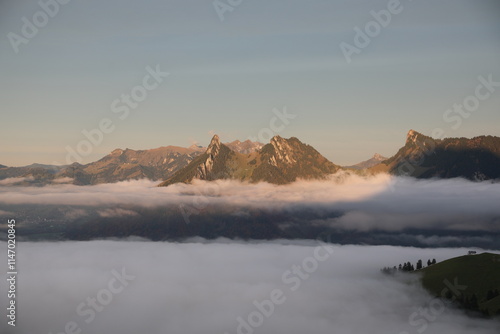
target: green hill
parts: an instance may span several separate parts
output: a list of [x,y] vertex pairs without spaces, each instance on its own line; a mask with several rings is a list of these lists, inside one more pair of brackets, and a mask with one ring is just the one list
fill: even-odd
[[[422,283],[424,287],[436,296],[450,298],[457,301],[464,308],[482,312],[487,315],[500,315],[500,297],[494,290],[500,291],[500,255],[489,253],[484,253],[476,255],[467,255],[451,259],[438,263],[417,271],[422,274]],[[454,284],[460,287],[455,290],[451,288]]]

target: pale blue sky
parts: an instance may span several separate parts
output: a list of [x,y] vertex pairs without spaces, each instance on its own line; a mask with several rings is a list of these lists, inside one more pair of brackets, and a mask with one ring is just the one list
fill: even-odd
[[[403,144],[408,130],[413,129],[428,134],[435,128],[442,128],[447,136],[500,135],[500,87],[456,130],[443,120],[443,113],[455,103],[461,103],[479,84],[477,77],[492,74],[494,80],[500,81],[500,4],[496,1],[469,0],[419,1],[401,0],[402,10],[348,65],[338,45],[342,42],[353,44],[355,26],[363,27],[371,20],[370,11],[385,9],[389,1],[385,0],[245,0],[220,22],[211,0],[120,0],[73,0],[59,8],[59,12],[27,43],[19,45],[19,54],[15,53],[7,36],[10,31],[21,35],[22,17],[32,18],[40,9],[38,1],[27,0],[17,1],[11,0],[0,3],[0,97],[1,105],[0,164],[12,166],[39,163],[65,162],[66,146],[75,147],[84,137],[80,131],[96,128],[102,118],[110,118],[116,127],[82,162],[96,160],[116,148],[146,149],[169,145],[188,146],[195,141],[205,146],[213,133],[218,133],[223,141],[244,140],[268,126],[273,116],[272,109],[286,106],[289,113],[297,115],[279,134],[285,137],[295,136],[316,148],[334,163],[349,164],[365,160],[376,152],[390,157]],[[145,67],[157,65],[171,74],[123,121],[109,108],[113,101],[139,84],[147,73]]]

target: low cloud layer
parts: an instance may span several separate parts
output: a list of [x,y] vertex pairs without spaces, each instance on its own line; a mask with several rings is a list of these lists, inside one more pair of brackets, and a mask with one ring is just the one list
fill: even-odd
[[[93,206],[118,204],[127,205],[139,205],[145,207],[188,202],[193,201],[192,197],[203,197],[203,201],[209,204],[230,204],[248,206],[271,207],[293,203],[316,204],[323,204],[342,201],[357,201],[371,196],[392,186],[394,179],[386,175],[368,178],[338,174],[328,181],[300,181],[289,185],[279,186],[266,183],[250,184],[233,181],[216,181],[212,182],[196,181],[191,185],[177,184],[167,187],[156,187],[158,182],[146,180],[128,181],[110,184],[103,184],[91,186],[77,186],[68,184],[54,185],[41,187],[9,186],[0,187],[0,204],[21,204],[78,205]],[[10,181],[5,184],[10,185],[16,184]]]
[[135,216],[139,215],[135,212],[131,210],[121,209],[122,208],[118,208],[114,209],[107,209],[99,211],[98,212],[99,216],[104,217],[121,217],[131,216]]
[[138,216],[137,208],[161,209],[178,211],[180,207],[194,215],[219,208],[232,211],[234,217],[245,217],[254,209],[283,213],[297,218],[305,213],[313,212],[315,216],[307,222],[318,226],[362,232],[377,230],[393,232],[414,229],[465,231],[500,232],[500,183],[486,182],[472,182],[461,179],[439,180],[420,180],[382,175],[366,178],[344,174],[337,174],[328,181],[300,181],[289,185],[279,186],[264,183],[254,184],[244,184],[236,181],[196,182],[192,185],[180,184],[158,189],[156,182],[143,180],[91,186],[79,186],[64,184],[41,187],[0,186],[0,210],[16,213],[16,205],[58,206],[68,219],[82,217],[94,211],[101,217]]
[[[227,241],[187,243],[129,241],[64,242],[60,243],[21,243],[18,247],[18,318],[16,329],[8,327],[5,320],[0,323],[0,333],[61,333],[69,322],[73,322],[86,334],[188,333],[231,334],[238,332],[238,317],[248,322],[248,317],[258,309],[255,305],[270,299],[273,291],[281,291],[280,304],[275,305],[272,314],[264,317],[261,325],[251,328],[254,333],[324,334],[395,333],[460,334],[464,333],[488,334],[499,333],[500,322],[468,317],[449,305],[434,316],[434,320],[423,320],[424,316],[414,314],[420,310],[431,310],[433,298],[422,289],[412,276],[393,278],[382,275],[378,269],[407,261],[435,258],[439,261],[466,253],[466,249],[422,249],[382,246],[331,246],[330,251],[316,248],[319,244],[312,242],[239,243]],[[294,266],[309,267],[307,277],[302,279],[291,271]],[[86,303],[95,297],[100,311],[95,311]],[[0,300],[0,309],[5,310],[5,297]],[[3,254],[7,249],[5,241],[0,243]],[[125,274],[124,284],[115,278]],[[6,281],[2,280],[0,287],[4,292]],[[322,261],[310,261],[320,255]],[[106,304],[99,304],[99,300],[104,300]]]
[[8,178],[0,180],[0,186],[8,186],[18,184],[24,182],[30,182],[34,180],[34,178],[32,177],[11,177],[13,178]]

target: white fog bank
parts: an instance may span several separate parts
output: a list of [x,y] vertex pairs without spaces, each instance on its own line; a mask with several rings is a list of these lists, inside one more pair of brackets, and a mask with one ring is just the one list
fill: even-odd
[[[384,276],[378,269],[408,261],[435,258],[439,261],[466,253],[467,249],[422,249],[382,246],[343,246],[331,245],[326,248],[313,241],[302,242],[248,243],[227,241],[187,243],[130,241],[107,241],[40,243],[18,242],[18,320],[15,328],[6,325],[5,314],[0,325],[1,333],[43,334],[64,332],[65,328],[87,334],[162,334],[166,333],[207,334],[241,333],[292,334],[358,334],[362,333],[379,334],[424,333],[431,334],[493,334],[499,332],[500,322],[469,318],[451,306],[437,312],[431,298],[413,279]],[[431,321],[419,314],[422,309],[435,313]],[[6,254],[6,242],[0,242],[1,253]],[[1,304],[2,314],[7,309],[2,295]],[[1,291],[6,291],[6,282],[2,279]]]

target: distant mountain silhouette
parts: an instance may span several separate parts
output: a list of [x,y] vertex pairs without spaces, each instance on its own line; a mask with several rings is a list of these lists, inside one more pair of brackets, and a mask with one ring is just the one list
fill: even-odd
[[379,155],[381,154],[376,153],[373,157],[367,160],[361,162],[354,165],[348,166],[344,166],[344,168],[347,168],[359,170],[370,168],[378,164],[383,161],[388,159],[389,158]]
[[482,136],[471,138],[447,138],[440,140],[429,137],[410,129],[407,135],[406,143],[394,156],[371,168],[371,172],[386,172],[396,175],[405,175],[420,178],[452,178],[461,177],[474,180],[500,179],[500,137]]

